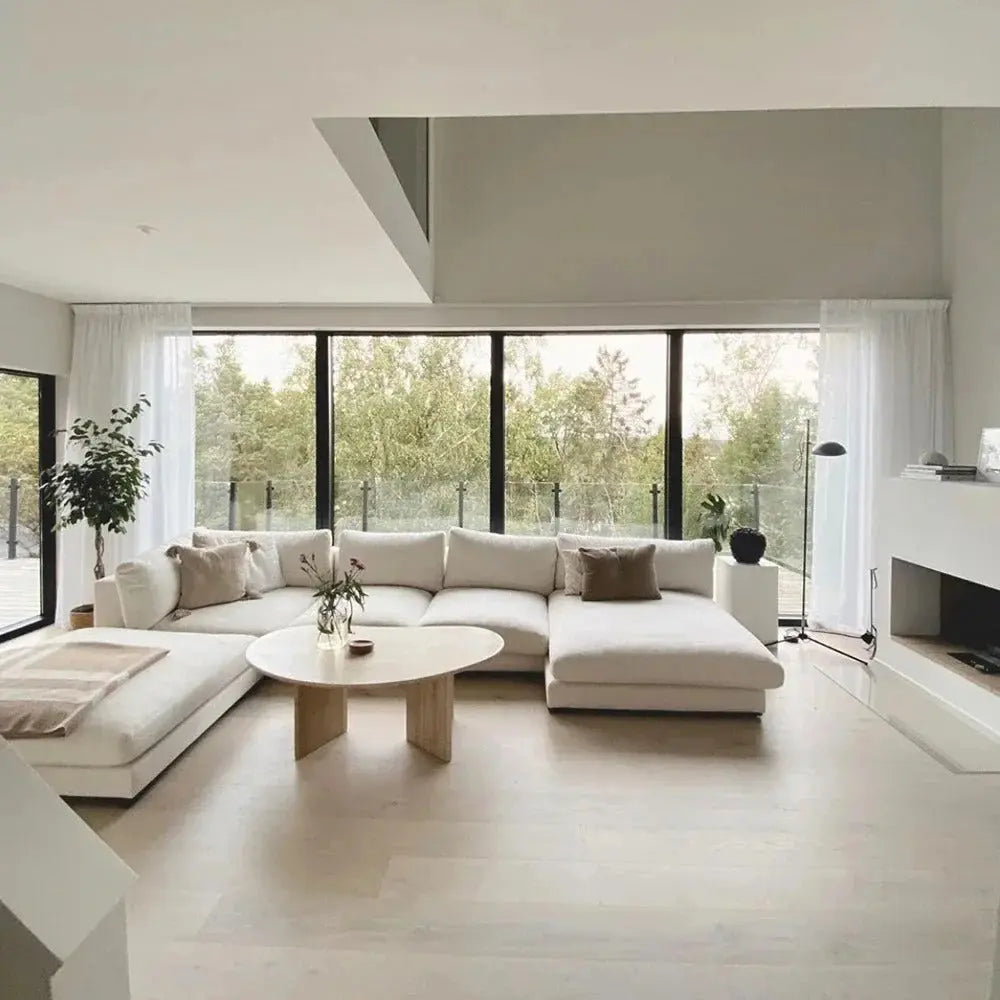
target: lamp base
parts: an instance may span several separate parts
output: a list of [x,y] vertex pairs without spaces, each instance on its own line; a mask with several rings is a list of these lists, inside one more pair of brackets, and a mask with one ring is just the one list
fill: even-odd
[[824,642],[806,632],[801,626],[798,630],[791,630],[776,643],[772,643],[767,645],[776,645],[782,643],[796,644],[800,642],[811,642],[863,665],[868,665],[871,661],[847,652],[837,647]]

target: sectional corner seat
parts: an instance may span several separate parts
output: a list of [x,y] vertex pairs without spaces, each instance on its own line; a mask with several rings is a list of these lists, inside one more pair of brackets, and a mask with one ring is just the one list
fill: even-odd
[[[314,620],[314,593],[299,563],[300,554],[321,555],[342,566],[354,557],[365,566],[366,607],[355,615],[356,626],[476,625],[496,631],[504,640],[504,651],[479,670],[544,672],[548,708],[764,713],[766,690],[780,687],[785,677],[777,659],[713,600],[713,542],[626,539],[560,534],[556,538],[494,534],[455,528],[447,532],[379,533],[344,530],[335,549],[329,531],[275,532],[198,531],[207,545],[251,538],[277,549],[285,585],[259,598],[175,614],[180,594],[179,571],[163,546],[118,567],[114,576],[99,582],[95,592],[95,629],[87,638],[167,646],[169,654],[99,703],[68,738],[18,741],[17,748],[61,794],[132,798],[258,681],[258,674],[246,665],[245,650],[255,636]],[[653,541],[661,600],[596,603],[566,594],[562,551],[584,545],[627,545]],[[79,641],[79,633],[69,633],[58,641]]]

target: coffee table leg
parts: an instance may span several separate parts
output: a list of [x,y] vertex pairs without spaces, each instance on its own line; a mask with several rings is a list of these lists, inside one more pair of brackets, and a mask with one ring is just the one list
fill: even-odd
[[406,689],[406,711],[407,741],[445,762],[450,762],[452,753],[453,702],[454,698],[454,675],[448,675],[419,681],[408,685]]
[[295,693],[295,728],[294,737],[295,760],[301,759],[345,732],[347,728],[347,693],[345,688],[297,686]]

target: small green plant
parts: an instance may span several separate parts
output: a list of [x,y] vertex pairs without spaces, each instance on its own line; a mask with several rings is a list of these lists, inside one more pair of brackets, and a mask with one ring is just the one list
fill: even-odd
[[42,497],[54,505],[57,517],[56,526],[61,529],[82,521],[94,530],[95,557],[94,576],[98,580],[105,576],[104,556],[106,532],[123,534],[134,520],[137,503],[148,495],[149,475],[142,468],[143,461],[162,451],[163,445],[155,440],[141,446],[127,430],[150,405],[147,396],[140,394],[134,406],[112,408],[108,425],[99,425],[95,420],[79,418],[74,420],[68,431],[57,431],[67,434],[67,453],[80,460],[69,459],[43,472],[41,478]]
[[722,551],[723,545],[727,538],[730,530],[732,519],[726,500],[719,494],[709,492],[701,503],[701,512],[699,519],[701,530],[701,537],[712,539],[716,552]]

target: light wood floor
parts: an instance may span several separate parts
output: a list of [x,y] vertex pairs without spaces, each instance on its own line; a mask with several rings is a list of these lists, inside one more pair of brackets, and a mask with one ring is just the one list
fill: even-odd
[[763,720],[562,714],[549,716],[538,681],[463,678],[457,684],[453,763],[444,766],[406,744],[402,699],[364,696],[353,700],[347,735],[296,764],[292,756],[292,704],[284,690],[263,687],[234,709],[130,808],[84,804],[79,811],[141,875],[129,908],[135,1000],[477,998],[598,998],[724,1000],[983,1000],[989,993],[1000,892],[1000,776],[953,774],[806,662],[826,653],[785,647],[788,677]]

